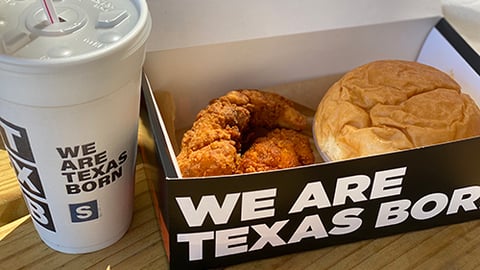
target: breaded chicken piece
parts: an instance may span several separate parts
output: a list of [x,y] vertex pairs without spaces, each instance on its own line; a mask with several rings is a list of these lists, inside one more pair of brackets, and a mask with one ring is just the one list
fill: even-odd
[[181,150],[177,157],[177,160],[183,177],[194,177],[224,175],[229,175],[235,173],[241,146],[241,131],[247,128],[250,116],[250,112],[246,109],[226,101],[215,100],[207,107],[198,113],[197,118],[191,129],[184,134],[181,144]]
[[251,114],[249,123],[251,127],[277,128],[275,127],[286,128],[296,130],[303,130],[307,128],[307,121],[304,115],[294,108],[294,103],[286,98],[280,95],[274,93],[255,90],[240,90],[236,91],[231,91],[224,97],[230,100],[238,100],[239,95],[248,97],[248,103],[242,105],[249,110]]
[[305,135],[297,131],[286,129],[276,129],[269,132],[266,136],[257,138],[248,150],[241,156],[236,173],[245,173],[265,171],[277,169],[281,169],[310,164],[314,163],[314,155],[310,145],[309,138]]
[[183,177],[196,176],[230,175],[235,173],[238,161],[240,157],[233,141],[224,140],[222,141],[216,141],[206,146],[195,151],[190,151],[188,155],[186,151],[181,152],[177,158]]
[[307,125],[306,117],[295,109],[292,102],[277,94],[251,89],[234,90],[219,98],[212,100],[208,106],[199,112],[191,129],[184,134],[181,144],[181,150],[177,159],[183,177],[193,177],[234,174],[242,149],[245,134],[258,127],[263,127],[269,129],[280,127],[298,130],[306,129]]

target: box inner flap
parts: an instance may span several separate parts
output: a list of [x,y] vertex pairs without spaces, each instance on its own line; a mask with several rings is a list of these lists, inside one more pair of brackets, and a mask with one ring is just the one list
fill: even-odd
[[191,47],[286,35],[344,28],[359,25],[367,25],[422,18],[441,15],[441,3],[437,0],[414,0],[392,1],[364,0],[360,1],[342,0],[304,0],[300,1],[282,0],[265,0],[261,1],[251,0],[199,0],[147,0],[152,17],[153,23],[152,33],[147,44],[148,51]]
[[[154,91],[168,91],[172,93],[176,106],[175,125],[179,128],[186,128],[190,126],[196,114],[212,99],[222,95],[232,89],[245,88],[260,88],[323,77],[322,87],[332,83],[340,75],[354,67],[378,59],[394,59],[415,60],[427,35],[439,18],[432,17],[415,20],[315,32],[285,36],[179,49],[149,52],[145,64],[145,69]],[[323,89],[316,89],[307,93],[296,92],[294,96],[285,96],[296,102],[311,108],[315,108],[323,95]]]

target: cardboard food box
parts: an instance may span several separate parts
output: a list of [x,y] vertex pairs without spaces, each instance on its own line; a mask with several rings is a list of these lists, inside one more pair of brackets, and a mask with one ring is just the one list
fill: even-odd
[[[414,19],[275,37],[154,52],[148,54],[145,72],[151,83],[145,78],[143,88],[144,100],[147,110],[142,117],[143,123],[149,127],[155,142],[155,153],[146,156],[147,162],[158,168],[159,175],[154,184],[159,220],[171,269],[195,269],[214,268],[264,258],[422,229],[480,218],[480,137],[398,152],[337,162],[328,162],[278,171],[228,176],[182,179],[175,158],[179,137],[176,133],[190,127],[197,112],[211,100],[234,88],[268,88],[314,110],[330,85],[346,72],[357,66],[377,59],[395,59],[414,60],[434,66],[450,74],[461,84],[464,91],[480,105],[480,58],[443,18],[436,17]],[[166,68],[149,68],[149,62],[161,61]],[[248,69],[235,69],[235,62]],[[191,71],[199,72],[190,79],[189,75]]]

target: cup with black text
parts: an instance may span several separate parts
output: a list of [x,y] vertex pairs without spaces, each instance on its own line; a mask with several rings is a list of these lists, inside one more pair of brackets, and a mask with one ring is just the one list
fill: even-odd
[[53,249],[67,253],[87,253],[104,248],[119,240],[129,228],[133,212],[134,180],[139,112],[141,75],[145,54],[145,43],[150,31],[151,23],[147,5],[144,0],[59,0],[50,1],[26,0],[0,1],[0,132],[36,229],[43,241]]

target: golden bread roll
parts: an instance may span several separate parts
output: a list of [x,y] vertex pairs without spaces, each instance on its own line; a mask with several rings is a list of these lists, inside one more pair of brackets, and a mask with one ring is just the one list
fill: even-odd
[[369,63],[359,67],[347,73],[329,89],[318,106],[314,119],[313,132],[317,145],[324,156],[331,160],[340,160],[401,150],[435,144],[480,135],[480,110],[471,97],[461,92],[461,87],[448,75],[432,67],[415,62],[396,60],[384,60]]

